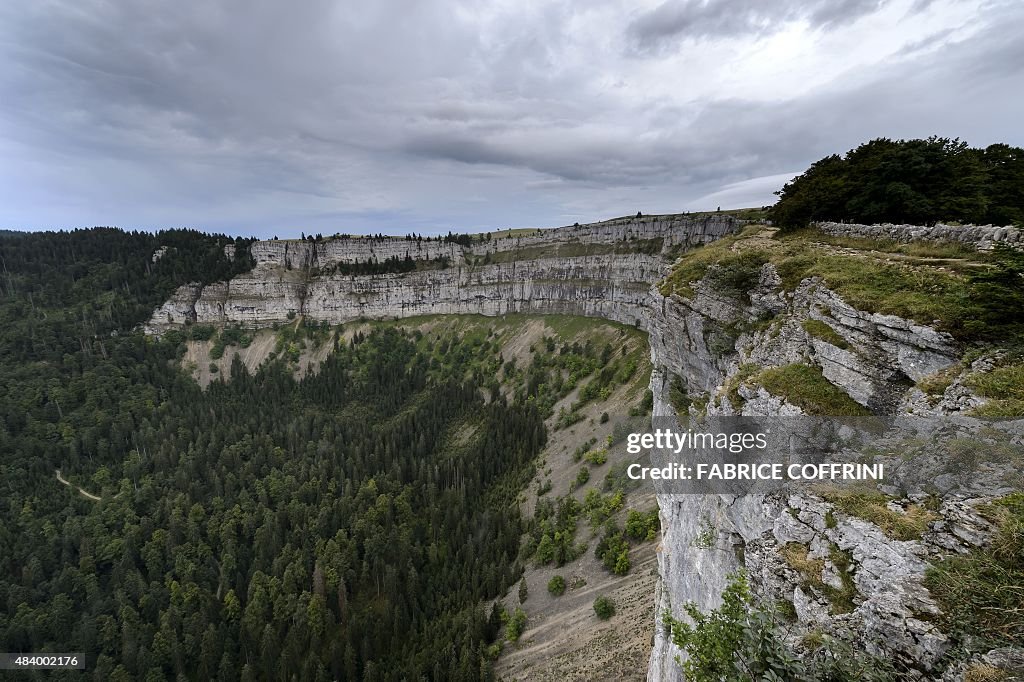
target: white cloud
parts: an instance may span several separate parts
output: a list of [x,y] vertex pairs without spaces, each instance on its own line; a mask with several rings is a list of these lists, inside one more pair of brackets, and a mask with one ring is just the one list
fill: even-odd
[[714,192],[695,199],[690,202],[690,210],[699,211],[707,211],[719,208],[744,208],[765,206],[773,204],[776,198],[773,194],[803,170],[754,178],[730,184]]

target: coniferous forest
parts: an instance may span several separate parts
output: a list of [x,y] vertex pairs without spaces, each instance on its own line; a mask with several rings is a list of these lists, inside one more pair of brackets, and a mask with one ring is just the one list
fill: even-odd
[[[216,381],[204,391],[180,369],[183,333],[153,340],[135,329],[178,284],[223,279],[250,266],[247,241],[183,231],[147,234],[97,229],[68,233],[0,234],[0,487],[0,650],[86,652],[90,677],[100,680],[218,679],[473,680],[491,677],[486,648],[502,628],[497,610],[484,610],[485,601],[502,594],[519,578],[517,554],[522,527],[515,498],[531,475],[531,462],[546,440],[542,416],[530,401],[509,403],[499,393],[482,391],[486,378],[468,362],[479,350],[454,343],[435,348],[416,335],[387,327],[339,341],[319,372],[298,381],[284,362],[272,362],[251,375],[236,357],[228,381]],[[229,241],[237,246],[234,260],[222,253]],[[42,675],[81,679],[76,671]],[[161,246],[171,247],[154,263],[151,255]]]

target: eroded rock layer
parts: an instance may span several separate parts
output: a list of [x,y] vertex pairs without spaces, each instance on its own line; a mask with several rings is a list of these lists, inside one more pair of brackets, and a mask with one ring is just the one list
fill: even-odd
[[[555,229],[518,237],[503,237],[463,247],[455,243],[394,238],[344,238],[321,241],[276,240],[256,242],[251,246],[255,269],[232,280],[203,286],[194,283],[181,287],[169,301],[155,311],[146,327],[151,334],[190,322],[265,326],[301,315],[311,320],[337,323],[354,319],[387,319],[429,314],[473,313],[495,315],[513,312],[559,313],[600,317],[645,327],[650,284],[660,278],[668,254],[736,232],[740,223],[728,217],[691,218],[680,215],[639,217]],[[408,273],[355,276],[336,274],[330,269],[340,263],[382,262],[407,258],[433,266]]]

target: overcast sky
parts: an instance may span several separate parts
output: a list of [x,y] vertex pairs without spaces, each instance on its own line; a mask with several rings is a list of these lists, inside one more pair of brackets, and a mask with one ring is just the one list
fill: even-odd
[[17,0],[0,3],[0,228],[41,229],[102,225],[149,229],[180,226],[258,236],[322,232],[438,232],[568,224],[633,213],[672,212],[767,204],[782,184],[815,160],[875,137],[957,136],[978,147],[999,141],[1024,146],[1024,1],[862,0],[588,0],[584,2],[374,0],[370,2],[235,0],[168,2],[153,0]]

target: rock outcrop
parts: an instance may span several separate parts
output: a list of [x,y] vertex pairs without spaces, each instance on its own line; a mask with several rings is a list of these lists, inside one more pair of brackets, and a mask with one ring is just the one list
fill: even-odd
[[[836,635],[904,667],[908,679],[939,679],[952,641],[936,624],[939,607],[922,582],[932,560],[984,545],[994,529],[967,502],[1008,493],[998,477],[983,482],[954,480],[943,452],[934,462],[938,471],[921,473],[928,486],[910,483],[887,490],[897,498],[927,500],[926,488],[943,499],[928,530],[919,539],[895,540],[872,523],[838,511],[835,506],[813,494],[764,495],[658,494],[663,533],[655,618],[659,625],[649,668],[649,680],[682,680],[677,658],[681,654],[659,622],[666,611],[680,619],[687,601],[705,612],[718,607],[730,575],[744,568],[759,596],[770,602],[790,602],[795,613],[795,630]],[[924,404],[913,382],[958,365],[962,350],[950,335],[899,317],[856,310],[816,278],[805,279],[792,294],[781,293],[773,264],[763,265],[759,285],[745,297],[725,296],[699,281],[691,298],[663,298],[654,290],[649,329],[653,366],[654,417],[663,423],[678,417],[668,398],[674,382],[681,382],[709,415],[800,415],[802,410],[757,385],[735,384],[744,366],[773,367],[799,363],[820,367],[824,378],[877,414],[948,415],[977,402],[961,396],[957,404]],[[820,571],[809,579],[784,559],[794,546]],[[826,324],[831,341],[817,338],[806,330],[809,319]],[[847,590],[850,603],[834,604],[835,591]],[[715,336],[724,327],[734,331],[723,345]],[[811,587],[808,582],[824,584],[832,589]],[[905,511],[895,500],[896,514]]]

